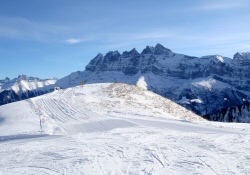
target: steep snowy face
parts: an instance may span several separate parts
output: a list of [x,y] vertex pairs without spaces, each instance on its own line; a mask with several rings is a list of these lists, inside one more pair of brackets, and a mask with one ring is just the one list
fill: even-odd
[[50,79],[41,79],[34,77],[29,77],[25,75],[19,75],[18,78],[13,78],[15,79],[11,80],[7,78],[4,80],[0,80],[0,105],[2,105],[8,103],[25,99],[39,95],[49,92],[53,87],[57,80],[56,78]]

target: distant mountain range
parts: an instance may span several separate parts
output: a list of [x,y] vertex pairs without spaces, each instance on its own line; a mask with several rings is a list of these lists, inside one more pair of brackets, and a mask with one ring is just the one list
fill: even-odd
[[[6,82],[10,81],[9,79],[1,80],[0,104],[10,103],[11,99],[6,101],[6,91],[10,94],[17,94],[20,100],[49,92],[56,87],[66,88],[78,85],[83,81],[85,84],[96,83],[117,82],[135,85],[143,78],[146,88],[169,99],[206,118],[212,120],[236,122],[246,122],[245,118],[250,118],[249,106],[250,102],[250,53],[236,53],[232,59],[218,55],[214,55],[199,57],[188,56],[183,54],[177,54],[159,44],[154,47],[148,46],[139,54],[135,48],[130,51],[126,51],[121,54],[117,51],[109,51],[106,55],[100,54],[93,58],[86,67],[85,71],[81,71],[75,72],[61,79],[42,80],[35,78],[31,78],[27,80],[18,81],[14,80],[19,87],[21,82],[27,82],[24,84],[30,88],[13,88],[13,86],[6,86]],[[229,112],[236,106],[245,112],[240,113],[234,112]],[[30,87],[29,83],[34,82],[41,82],[44,86],[34,86]],[[221,114],[220,111],[230,110]],[[18,100],[18,98],[14,98],[12,101]],[[28,93],[33,93],[30,97]],[[5,91],[5,95],[1,94]]]
[[0,80],[0,105],[1,105],[21,100],[33,97],[44,94],[50,92],[54,90],[53,86],[56,82],[58,80],[57,78],[47,79],[41,79],[34,77],[29,77],[25,75],[19,75],[18,78],[13,78],[15,79],[11,80],[7,77],[3,80]]

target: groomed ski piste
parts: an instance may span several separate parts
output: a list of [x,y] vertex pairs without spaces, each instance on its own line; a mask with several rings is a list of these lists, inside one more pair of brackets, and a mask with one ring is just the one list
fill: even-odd
[[[116,83],[99,83],[57,90],[51,93],[30,99],[1,106],[0,111],[0,175],[25,174],[31,175],[36,174],[42,175],[47,174],[61,175],[72,174],[76,175],[103,174],[134,174],[206,174],[210,175],[245,174],[250,174],[250,124],[209,122],[175,103],[141,87]],[[42,131],[40,127],[39,116],[42,116]]]

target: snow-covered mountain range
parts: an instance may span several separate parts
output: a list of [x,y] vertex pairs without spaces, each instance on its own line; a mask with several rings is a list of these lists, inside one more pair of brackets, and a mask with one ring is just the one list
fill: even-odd
[[[236,53],[233,59],[218,55],[204,56],[199,58],[175,53],[161,45],[158,44],[154,47],[147,46],[140,54],[134,48],[129,52],[126,51],[121,54],[117,51],[109,52],[105,55],[99,54],[86,66],[86,70],[81,72],[79,71],[71,74],[59,80],[56,85],[64,88],[70,86],[74,86],[79,85],[79,82],[84,81],[84,83],[118,82],[136,85],[139,79],[143,78],[146,88],[152,91],[174,101],[200,115],[215,114],[219,109],[248,104],[249,104],[250,86],[250,53]],[[225,118],[219,120],[221,121],[234,121],[243,122],[242,118],[238,115],[229,119]],[[250,116],[249,110],[245,113]],[[212,117],[208,119],[217,119]]]
[[33,97],[50,92],[53,90],[53,86],[57,80],[56,78],[48,79],[41,79],[34,77],[29,77],[25,75],[19,75],[18,78],[13,78],[15,79],[11,80],[7,77],[3,80],[0,80],[0,105],[1,105],[21,100]]
[[[155,47],[148,46],[139,54],[134,47],[130,52],[126,51],[121,54],[117,51],[109,51],[106,55],[100,54],[93,58],[86,67],[85,71],[77,71],[57,81],[53,79],[53,85],[43,86],[47,88],[43,93],[56,87],[66,88],[76,86],[83,82],[86,84],[96,83],[117,82],[135,85],[138,81],[143,79],[143,86],[152,91],[174,101],[199,115],[206,116],[216,114],[220,109],[249,104],[250,86],[250,53],[236,53],[232,59],[218,55],[213,55],[200,57],[196,57],[175,53],[158,43]],[[228,119],[227,117],[218,119],[220,121],[232,121],[243,122],[239,114]],[[250,116],[249,110],[244,113]],[[216,117],[206,117],[210,119],[216,119]],[[41,87],[39,92],[42,93]]]

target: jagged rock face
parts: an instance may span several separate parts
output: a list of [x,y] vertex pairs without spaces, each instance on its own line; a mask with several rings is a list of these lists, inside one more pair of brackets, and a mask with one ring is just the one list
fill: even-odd
[[166,48],[163,46],[159,44],[158,43],[154,49],[154,55],[158,56],[163,55],[168,58],[175,56],[174,55],[174,54],[171,50]]
[[[111,52],[107,53],[104,57],[102,55],[98,55],[86,66],[86,70],[94,72],[95,71],[122,71],[126,75],[134,75],[141,71],[142,73],[151,72],[160,75],[174,77],[183,79],[196,78],[206,77],[214,74],[220,76],[231,76],[233,75],[238,76],[236,72],[234,75],[234,68],[228,64],[223,62],[216,57],[220,56],[214,56],[198,58],[174,53],[170,50],[165,48],[158,43],[156,47],[151,47],[147,46],[140,55],[135,49],[129,52],[125,52],[121,55],[117,52]],[[225,58],[229,61],[229,58]]]
[[117,51],[113,52],[109,52],[104,56],[100,54],[99,54],[86,66],[86,70],[89,71],[95,72],[96,71],[121,71],[126,75],[134,75],[138,73],[140,66],[140,54],[134,49],[129,52],[125,51],[122,55]]
[[129,52],[124,52],[121,56],[119,52],[109,52],[104,56],[99,54],[86,66],[86,70],[94,72],[107,71],[122,71],[126,75],[136,75],[139,71],[142,73],[153,72],[154,74],[181,79],[189,79],[202,78],[212,76],[216,79],[225,82],[242,90],[250,90],[249,86],[250,82],[250,71],[248,61],[250,62],[250,54],[235,54],[234,59],[224,57],[217,55],[207,56],[199,58],[197,57],[192,57],[180,54],[173,53],[171,50],[166,48],[159,44],[157,44],[156,47],[151,47],[147,46],[140,55],[135,49]]
[[[182,105],[200,115],[204,115],[211,114],[222,108],[245,104],[243,99],[250,99],[247,95],[240,91],[250,91],[250,53],[236,53],[233,59],[216,55],[206,56],[199,58],[175,53],[161,45],[157,44],[155,47],[147,46],[140,54],[134,49],[129,52],[124,52],[120,56],[119,52],[110,52],[103,56],[97,55],[86,67],[88,74],[98,74],[98,77],[93,77],[92,80],[98,82],[105,82],[104,72],[114,71],[123,73],[127,78],[125,79],[134,79],[138,78],[138,75],[145,75],[147,84],[149,89]],[[197,87],[192,83],[199,79],[202,84],[204,78],[209,85],[204,85]],[[114,78],[116,82],[123,82],[132,84],[137,81],[135,80],[128,82],[120,78],[120,73],[118,77]],[[156,83],[160,79],[162,83]],[[175,81],[182,82],[175,84]],[[84,74],[88,77],[86,72]],[[209,88],[206,86],[212,86]]]
[[103,55],[99,53],[95,58],[91,60],[89,64],[86,66],[86,70],[89,71],[93,72],[97,71],[97,68],[99,68],[99,64],[100,66],[103,61],[104,56]]

